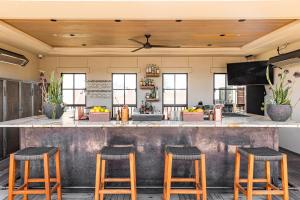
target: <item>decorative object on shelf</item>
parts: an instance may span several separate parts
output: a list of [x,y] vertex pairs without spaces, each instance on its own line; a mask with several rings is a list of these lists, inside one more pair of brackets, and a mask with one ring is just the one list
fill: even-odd
[[147,78],[143,78],[145,79],[141,79],[140,84],[140,88],[143,89],[153,89],[155,87],[155,83],[153,79]]
[[146,67],[146,77],[159,77],[160,75],[160,71],[159,67],[155,64],[148,64]]
[[102,98],[106,99],[111,97],[111,93],[112,81],[110,80],[90,80],[86,81],[86,95],[91,98]]
[[52,72],[49,84],[44,83],[43,85],[42,83],[42,98],[44,99],[43,106],[43,110],[45,115],[50,119],[58,119],[63,115],[64,111],[64,106],[62,98],[61,85],[61,77],[60,79],[56,79],[54,73],[55,72]]
[[129,110],[128,105],[124,105],[122,108],[121,113],[121,121],[124,122],[128,122],[129,118]]
[[139,111],[140,114],[153,114],[154,112],[154,107],[151,103],[142,101]]
[[158,87],[155,87],[151,89],[150,93],[146,93],[146,97],[145,95],[146,101],[159,101],[158,91]]
[[[277,83],[273,85],[269,76],[269,67],[271,66],[268,66],[266,72],[266,76],[268,81],[270,85],[271,95],[271,97],[267,103],[266,101],[266,107],[267,113],[271,119],[271,120],[276,121],[280,121],[282,122],[287,120],[291,117],[292,113],[291,96],[293,88],[294,85],[296,80],[295,79],[300,77],[300,73],[299,72],[295,72],[292,77],[292,79],[288,79],[289,71],[290,70],[285,69],[285,70],[280,67],[277,67],[280,71],[278,75]],[[300,100],[300,97],[294,105],[295,107]]]

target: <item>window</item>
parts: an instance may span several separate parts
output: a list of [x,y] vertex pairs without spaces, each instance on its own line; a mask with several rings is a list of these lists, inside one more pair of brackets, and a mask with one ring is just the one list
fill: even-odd
[[214,104],[233,104],[244,105],[244,93],[245,87],[243,86],[236,86],[228,85],[227,80],[227,74],[223,73],[217,73],[215,74],[214,75]]
[[86,78],[86,74],[72,73],[63,73],[62,76],[62,88],[63,102],[68,106],[85,106],[86,102],[85,89]]
[[171,73],[164,73],[163,76],[163,108],[164,114],[168,113],[171,110],[181,110],[187,107],[188,96],[187,89],[188,78],[186,73],[175,73],[177,74]]
[[114,73],[112,76],[113,96],[113,115],[115,118],[115,115],[120,108],[125,104],[129,106],[130,113],[130,117],[133,110],[133,108],[137,108],[137,74],[129,73]]

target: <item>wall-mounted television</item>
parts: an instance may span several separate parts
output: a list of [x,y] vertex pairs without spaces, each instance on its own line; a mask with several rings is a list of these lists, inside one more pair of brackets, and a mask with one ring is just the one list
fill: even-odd
[[[249,62],[235,63],[231,63],[227,64],[227,69],[228,85],[265,85],[269,84],[266,78],[267,61],[257,61],[255,62]],[[273,82],[273,67],[270,67],[269,73],[272,84]]]

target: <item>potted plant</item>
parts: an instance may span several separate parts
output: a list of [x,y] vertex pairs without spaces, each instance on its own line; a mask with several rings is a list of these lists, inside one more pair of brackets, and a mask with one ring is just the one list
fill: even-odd
[[[266,104],[266,109],[267,113],[271,119],[271,120],[276,121],[280,121],[282,122],[287,120],[292,116],[291,96],[294,84],[295,84],[295,78],[296,78],[300,77],[300,73],[299,72],[295,72],[292,77],[293,79],[294,80],[288,79],[289,70],[285,69],[279,68],[280,72],[278,74],[278,78],[276,84],[272,84],[269,74],[269,67],[271,66],[268,66],[266,72],[266,77],[270,85],[271,94],[271,98],[270,99]],[[300,101],[298,100],[295,105]]]
[[55,72],[52,72],[49,83],[47,83],[46,79],[43,79],[42,82],[41,86],[42,90],[43,108],[43,113],[50,119],[58,119],[63,115],[64,111],[64,107],[62,98],[61,85],[61,79],[56,79],[54,73]]

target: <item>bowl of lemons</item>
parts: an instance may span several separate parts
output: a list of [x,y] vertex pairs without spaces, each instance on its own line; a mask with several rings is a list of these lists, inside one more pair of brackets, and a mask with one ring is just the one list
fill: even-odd
[[100,106],[94,106],[94,107],[90,109],[89,116],[89,121],[96,122],[102,122],[109,121],[110,119],[110,110],[104,107]]

